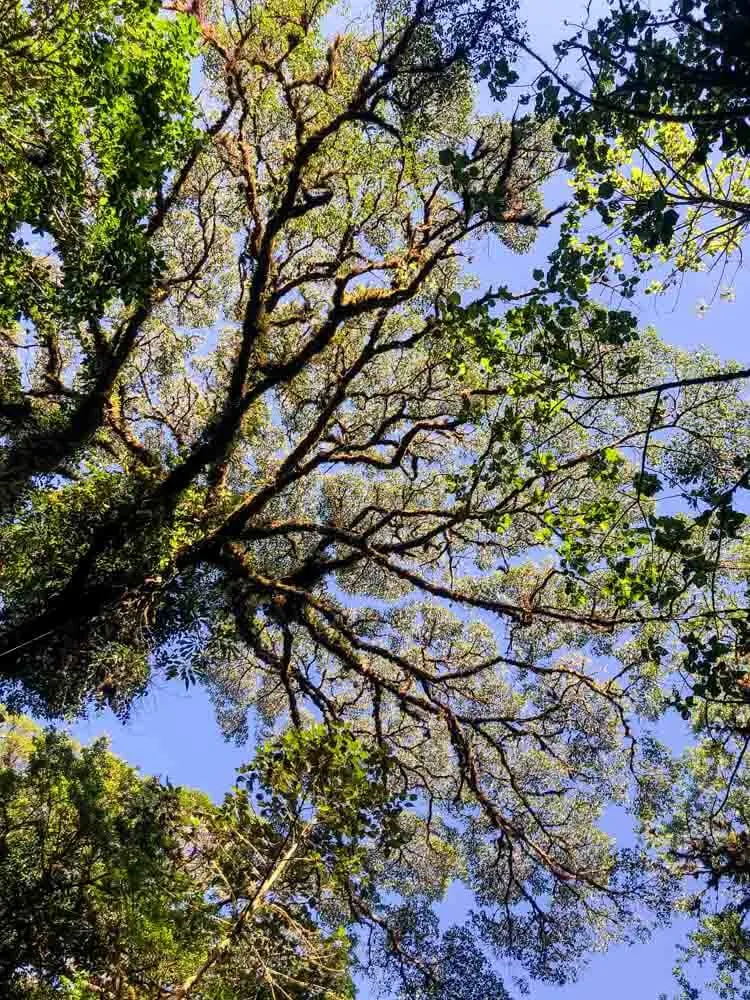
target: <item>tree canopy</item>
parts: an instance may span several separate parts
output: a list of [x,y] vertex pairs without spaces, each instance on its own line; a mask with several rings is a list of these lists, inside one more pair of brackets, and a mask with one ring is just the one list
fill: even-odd
[[[384,888],[393,896],[396,884],[384,867],[397,861],[409,837],[403,797],[388,788],[389,759],[377,750],[365,750],[344,728],[293,730],[262,747],[219,807],[199,793],[143,777],[109,751],[103,739],[83,749],[59,731],[42,731],[27,718],[5,716],[0,733],[0,783],[3,807],[0,819],[0,977],[8,996],[38,1000],[59,995],[84,1000],[99,996],[153,998],[168,996],[209,1000],[231,996],[339,999],[354,996],[350,975],[353,928],[378,935],[397,962],[410,945],[383,934]],[[440,947],[435,933],[410,957],[413,980],[431,989],[434,962],[428,946]],[[476,952],[464,941],[464,955]],[[454,976],[461,968],[452,957]]]
[[[517,52],[528,47],[512,0],[383,0],[346,23],[329,0],[86,3],[12,3],[0,29],[3,223],[0,288],[0,693],[10,711],[58,721],[107,705],[125,719],[140,697],[162,679],[205,687],[226,737],[247,742],[252,720],[271,741],[222,806],[138,775],[99,744],[79,752],[65,736],[14,719],[5,733],[0,911],[9,914],[0,973],[21,996],[349,997],[360,966],[417,998],[505,996],[488,957],[511,959],[532,976],[560,984],[574,977],[589,950],[636,937],[677,902],[705,919],[691,947],[737,965],[749,951],[733,909],[706,909],[717,884],[742,897],[748,652],[746,492],[750,470],[747,370],[710,353],[671,347],[627,310],[643,274],[662,267],[661,282],[741,250],[747,159],[738,83],[725,80],[732,12],[679,5],[663,19],[626,3],[559,51],[584,58],[592,86],[576,90],[561,70],[547,65],[533,98],[505,113]],[[529,252],[540,230],[559,225],[558,245],[521,287],[504,278],[502,255]],[[435,905],[455,878],[472,891],[470,922],[440,935]],[[656,739],[671,711],[693,726],[696,746],[679,759]],[[627,807],[639,831],[634,843],[616,844],[601,824],[609,807]],[[486,241],[499,249],[496,281],[478,284],[472,262]],[[549,179],[566,170],[573,197],[547,205]],[[53,849],[41,833],[50,801],[57,816]],[[683,875],[697,875],[706,892],[682,894]]]

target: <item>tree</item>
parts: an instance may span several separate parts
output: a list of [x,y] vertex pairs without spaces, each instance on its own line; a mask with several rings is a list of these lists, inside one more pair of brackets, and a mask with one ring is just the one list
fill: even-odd
[[[643,273],[660,268],[647,291],[661,292],[687,272],[739,264],[748,221],[748,86],[747,11],[737,4],[672,3],[666,11],[650,11],[636,2],[613,5],[610,12],[555,47],[561,64],[544,63],[538,82],[537,113],[561,113],[556,139],[574,173],[575,200],[545,282],[547,290],[567,294],[581,271],[589,276],[589,287],[633,297]],[[699,513],[670,526],[660,517],[656,542],[695,569],[712,601],[712,621],[680,630],[684,651],[672,702],[691,723],[695,744],[675,762],[665,748],[642,740],[646,775],[639,785],[644,843],[670,871],[677,907],[698,921],[676,968],[681,1000],[696,1000],[704,989],[693,982],[692,962],[715,967],[715,980],[706,986],[725,998],[749,996],[747,913],[747,662],[746,631],[747,548],[741,528],[729,542],[722,525],[737,521],[726,502],[747,488],[747,451],[741,446],[731,460],[737,489],[716,488],[713,459],[704,464],[696,457],[686,462],[675,448],[669,464],[695,486],[692,497],[681,488],[682,498]],[[696,548],[695,527],[712,522],[714,539],[724,539],[713,553]],[[624,259],[625,245],[632,251],[636,266],[630,273]],[[597,212],[605,233],[589,224],[592,210]],[[716,570],[731,570],[718,590]],[[660,391],[652,389],[655,409],[660,407]],[[733,289],[724,287],[721,296],[733,298]],[[686,382],[676,376],[671,390]],[[582,71],[584,83],[572,82]],[[575,70],[563,61],[573,57]]]
[[378,890],[384,866],[396,860],[409,835],[404,822],[404,796],[390,786],[388,760],[380,752],[360,746],[345,729],[328,730],[321,726],[288,732],[260,749],[252,765],[241,769],[236,786],[217,807],[200,794],[144,777],[110,753],[102,739],[82,750],[60,731],[43,731],[24,718],[5,717],[0,741],[0,984],[8,997],[141,998],[174,997],[213,1000],[226,997],[346,999],[354,995],[350,976],[352,927],[369,927],[379,935],[382,950],[418,984],[437,982],[431,949],[440,936],[435,932],[412,953],[389,926]]
[[[644,837],[673,873],[678,908],[696,921],[686,946],[682,948],[676,971],[682,997],[700,997],[706,989],[723,997],[742,998],[748,996],[750,949],[747,921],[750,908],[747,887],[748,861],[748,792],[746,706],[704,705],[693,716],[694,743],[676,760],[670,760],[663,748],[654,748],[652,784],[640,807]],[[695,985],[694,966],[709,966],[715,978]]]
[[[118,342],[129,346],[83,437],[61,430],[54,466],[36,464],[40,450],[12,443],[6,456],[7,512],[2,523],[2,674],[6,699],[50,716],[75,713],[93,699],[126,710],[154,673],[205,683],[228,731],[242,738],[250,707],[271,723],[283,716],[302,732],[311,715],[351,727],[356,737],[387,750],[402,781],[429,817],[412,850],[433,861],[432,829],[455,847],[456,865],[478,896],[476,925],[493,947],[550,980],[570,978],[588,947],[627,933],[634,912],[661,893],[658,878],[640,859],[615,849],[596,823],[605,802],[622,799],[636,763],[631,717],[663,706],[660,683],[685,661],[685,622],[703,635],[716,620],[705,591],[708,554],[724,553],[743,525],[731,502],[738,486],[731,458],[745,447],[746,410],[731,366],[717,381],[713,358],[686,358],[651,339],[636,340],[633,319],[587,302],[586,275],[515,307],[501,288],[460,305],[469,280],[459,264],[479,234],[494,233],[514,250],[526,245],[522,234],[549,221],[537,188],[557,162],[547,128],[532,115],[509,122],[475,115],[471,103],[471,67],[479,59],[496,92],[508,81],[512,8],[438,0],[381,9],[373,27],[325,42],[319,32],[324,5],[255,4],[224,17],[203,5],[194,11],[206,67],[205,128],[163,195],[159,288],[138,304],[109,302],[101,358]],[[74,346],[86,325],[71,327],[66,390],[45,396],[41,409],[52,420],[89,399],[84,353]],[[689,496],[721,491],[727,503],[706,518],[658,514],[659,476]],[[731,592],[733,568],[720,564],[713,593]],[[608,655],[621,662],[616,676],[603,674],[591,657]],[[724,620],[734,629],[736,608],[726,596]]]
[[[349,729],[368,748],[382,751],[424,814],[392,875],[395,888],[414,879],[463,877],[477,896],[474,930],[493,948],[553,982],[571,978],[588,948],[634,932],[644,903],[659,908],[664,886],[644,856],[617,849],[597,824],[606,803],[623,800],[641,767],[634,734],[637,720],[655,718],[673,696],[687,712],[693,677],[729,650],[725,674],[736,683],[748,638],[740,553],[746,528],[733,500],[745,481],[733,460],[747,451],[747,406],[739,389],[746,372],[671,350],[649,333],[638,339],[633,318],[590,301],[591,272],[559,256],[528,297],[501,286],[471,298],[464,260],[478,237],[492,235],[516,251],[557,212],[544,209],[538,188],[558,162],[548,127],[533,114],[507,122],[472,109],[471,76],[489,75],[496,95],[510,80],[514,10],[491,3],[439,0],[378,6],[376,19],[326,42],[320,30],[328,5],[271,1],[222,12],[202,3],[192,10],[205,65],[204,126],[156,198],[160,272],[137,302],[113,297],[98,321],[104,340],[83,343],[89,323],[64,325],[70,360],[63,389],[38,399],[22,378],[15,390],[44,421],[61,422],[51,451],[11,420],[4,466],[6,511],[2,521],[0,673],[8,703],[54,718],[105,702],[124,714],[155,675],[202,682],[211,692],[227,733],[243,739],[250,709],[270,727],[283,720],[303,735],[312,719]],[[407,942],[430,938],[430,906],[386,913]],[[458,932],[439,951],[479,970],[490,992],[497,986],[481,956],[466,957],[466,937]],[[103,362],[121,344],[111,383],[91,394],[86,357]],[[92,416],[79,435],[64,416],[81,406]],[[656,504],[677,490],[683,509],[665,515]],[[711,640],[712,661],[694,656]]]
[[[748,220],[747,129],[742,110],[747,102],[747,54],[743,31],[746,13],[732,4],[673,3],[666,11],[651,12],[636,2],[621,5],[554,48],[563,65],[554,68],[536,55],[544,70],[537,81],[537,114],[558,114],[555,143],[568,154],[567,166],[574,171],[575,200],[564,222],[560,240],[541,283],[542,295],[557,294],[579,300],[591,293],[633,297],[644,273],[658,267],[661,273],[644,291],[661,293],[686,271],[702,271],[741,262],[741,246]],[[729,627],[686,635],[688,671],[696,676],[694,694],[716,696],[722,689],[730,699],[744,699],[735,664],[744,654],[742,611],[735,603]],[[741,447],[731,460],[736,468],[735,486],[728,491],[703,488],[682,496],[701,511],[697,520],[732,520],[738,514],[721,511],[733,495],[747,487],[747,456]],[[573,85],[565,58],[573,56],[586,84]],[[748,370],[715,373],[717,378],[747,378]],[[632,251],[635,267],[630,270],[625,260],[625,245]],[[595,210],[606,229],[591,226],[591,212]],[[719,295],[732,300],[735,290],[725,284]],[[706,571],[712,560],[700,555]],[[743,570],[734,582],[744,586]]]
[[576,170],[576,198],[583,209],[596,209],[607,225],[617,224],[635,252],[640,271],[650,270],[656,262],[666,266],[664,276],[652,283],[651,291],[661,290],[686,271],[738,265],[750,215],[749,176],[750,133],[747,122],[750,94],[750,52],[747,47],[748,11],[735,3],[674,0],[666,9],[653,11],[636,1],[612,5],[612,10],[554,47],[560,62],[553,66],[538,56],[544,71],[538,82],[538,110],[561,115],[558,141]]

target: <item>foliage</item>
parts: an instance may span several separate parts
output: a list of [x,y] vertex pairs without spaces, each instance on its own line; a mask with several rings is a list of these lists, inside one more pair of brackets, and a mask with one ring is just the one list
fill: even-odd
[[[194,105],[188,90],[191,59],[195,52],[195,21],[184,16],[164,17],[153,0],[89,0],[55,3],[8,0],[3,6],[0,33],[0,177],[0,425],[9,464],[34,450],[37,473],[53,472],[77,439],[93,432],[132,341],[127,330],[111,330],[111,307],[137,316],[155,294],[166,261],[156,240],[170,196],[163,191],[168,176],[195,155]],[[69,393],[65,384],[70,364],[76,365],[76,389]],[[28,352],[29,368],[19,366],[18,349]]]
[[[586,288],[633,297],[644,273],[658,269],[646,293],[662,292],[687,272],[739,264],[748,218],[747,48],[746,11],[732,3],[676,3],[654,12],[636,2],[620,5],[555,48],[559,58],[575,57],[576,72],[585,71],[585,87],[572,85],[570,72],[546,64],[538,81],[537,112],[560,115],[556,141],[568,158],[575,197],[541,290],[566,295],[578,272],[587,275]],[[696,743],[675,762],[664,748],[642,742],[647,778],[639,783],[644,843],[669,869],[679,906],[696,921],[675,972],[682,1000],[694,1000],[708,988],[723,997],[747,996],[747,893],[743,849],[747,836],[746,782],[747,636],[744,516],[735,507],[747,485],[747,453],[744,446],[723,460],[728,475],[720,483],[701,445],[690,458],[679,448],[660,442],[669,451],[668,464],[681,480],[679,494],[693,513],[657,510],[649,519],[653,540],[712,601],[712,609],[697,629],[691,623],[671,634],[671,656],[677,635],[683,651],[671,702],[692,725]],[[648,470],[645,450],[638,491],[659,498],[664,479]],[[696,982],[694,964],[714,969],[714,981]],[[655,654],[663,660],[668,643],[659,638]],[[662,393],[654,394],[654,413],[661,411]],[[636,266],[629,270],[624,257],[626,245]],[[717,568],[730,571],[717,588]],[[590,225],[592,210],[606,229]],[[671,583],[666,583],[667,606],[672,610]],[[732,299],[735,291],[725,284],[721,296]],[[625,570],[626,600],[634,595]]]
[[[402,824],[403,796],[388,786],[389,760],[380,751],[364,749],[344,728],[291,730],[261,748],[252,764],[241,769],[237,785],[217,807],[200,794],[143,777],[109,752],[103,739],[81,750],[62,732],[42,731],[27,719],[9,716],[2,723],[0,750],[0,978],[5,996],[23,998],[159,997],[165,995],[210,1000],[229,997],[351,998],[351,927],[369,927],[380,936],[386,956],[397,942],[386,935],[377,883],[384,864],[396,857],[409,834]],[[435,929],[407,966],[414,984],[436,983],[432,951],[439,936]],[[403,963],[407,948],[399,943],[398,961]]]
[[[700,997],[707,988],[721,997],[744,999],[750,989],[747,973],[750,945],[747,923],[749,905],[747,887],[748,863],[748,770],[745,758],[748,747],[746,706],[704,706],[693,716],[695,743],[676,761],[669,763],[662,751],[652,794],[643,804],[641,816],[645,837],[669,867],[681,894],[677,907],[695,921],[687,946],[682,948],[676,978],[685,997]],[[705,971],[696,984],[695,968],[707,967],[713,977],[706,982]]]
[[182,862],[179,839],[189,802],[179,791],[138,776],[132,769],[111,755],[102,741],[80,751],[63,733],[43,732],[26,720],[6,717],[2,727],[1,818],[0,910],[0,977],[8,996],[89,995],[84,984],[111,979],[113,995],[120,977],[136,986],[140,969],[145,982],[158,977],[161,963],[171,961],[178,976],[200,957],[200,939],[208,929],[208,907],[204,906],[201,889]]
[[[682,272],[706,270],[713,264],[738,266],[750,214],[748,159],[750,139],[747,122],[750,63],[747,10],[735,3],[674,0],[667,8],[652,10],[636,1],[611,5],[611,10],[555,47],[563,66],[557,68],[546,63],[538,84],[538,111],[561,116],[557,141],[575,172],[575,194],[579,212],[594,209],[607,226],[616,227],[635,255],[638,273],[662,265],[649,291],[662,291]],[[731,274],[722,294],[732,296]],[[583,73],[585,83],[571,83]]]
[[[120,273],[78,313],[62,276],[49,280],[62,309],[18,316],[28,340],[9,332],[3,363],[13,387],[1,432],[0,686],[11,708],[64,718],[105,703],[125,717],[135,699],[160,677],[206,687],[227,736],[245,741],[253,712],[267,733],[288,727],[217,812],[202,806],[196,831],[174,835],[201,871],[202,957],[177,973],[168,947],[157,980],[233,995],[270,976],[331,968],[337,990],[345,989],[344,926],[356,953],[399,977],[408,996],[505,995],[488,959],[491,952],[516,961],[533,976],[560,984],[574,977],[589,950],[643,933],[643,914],[665,916],[676,880],[660,841],[625,850],[604,833],[601,815],[636,794],[644,816],[662,794],[645,730],[673,705],[685,716],[746,706],[748,535],[742,504],[750,452],[746,371],[704,352],[682,353],[594,297],[602,286],[633,295],[637,282],[615,244],[581,227],[592,203],[608,226],[623,220],[639,268],[649,269],[657,246],[671,247],[670,196],[644,209],[622,152],[590,117],[571,118],[578,201],[564,220],[559,247],[523,293],[502,285],[474,295],[467,263],[481,238],[519,252],[561,212],[543,207],[542,187],[559,163],[547,114],[559,95],[544,81],[534,114],[480,115],[473,86],[484,78],[498,97],[514,80],[515,6],[480,0],[388,0],[329,40],[322,29],[339,8],[322,0],[174,4],[174,20],[152,22],[135,55],[164,72],[156,100],[180,136],[153,131],[153,172],[126,190],[140,206],[123,233],[137,240],[148,277],[128,292]],[[433,905],[461,877],[475,899],[470,925],[439,938]],[[197,34],[205,82],[196,125],[188,111],[186,68]],[[256,854],[282,866],[272,903],[243,931],[268,876]],[[96,136],[100,116],[117,150],[124,134],[106,104],[86,119]],[[670,121],[660,134],[672,159],[692,155]],[[112,45],[127,64],[128,16],[123,8]],[[162,32],[177,31],[171,62],[156,59]],[[98,94],[98,62],[78,74]],[[90,216],[73,226],[80,245],[88,245]],[[28,245],[23,266],[38,267],[38,247]],[[232,892],[215,887],[217,865]]]
[[[112,4],[89,0],[82,4],[6,4],[0,41],[0,87],[4,140],[2,153],[3,323],[44,321],[52,338],[56,319],[61,323],[97,318],[114,297],[127,303],[143,298],[160,264],[148,243],[146,219],[169,170],[173,169],[193,142],[192,105],[188,92],[189,60],[193,47],[194,22],[184,17],[166,20],[152,2],[121,0]],[[50,253],[41,260],[34,252],[27,230],[50,242]]]
[[695,132],[703,158],[717,142],[725,154],[750,155],[750,129],[747,122],[748,70],[750,63],[748,44],[748,12],[741,5],[723,0],[682,0],[662,10],[649,10],[637,1],[623,5],[562,46],[563,50],[570,48],[589,58],[595,85],[590,99],[601,112],[653,121],[687,122]]

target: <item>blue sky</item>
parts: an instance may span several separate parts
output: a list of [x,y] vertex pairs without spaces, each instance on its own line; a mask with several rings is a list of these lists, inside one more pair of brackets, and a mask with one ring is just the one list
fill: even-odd
[[[125,727],[107,713],[75,725],[75,735],[84,742],[105,732],[110,736],[113,750],[147,772],[158,774],[176,783],[199,787],[218,799],[232,781],[234,768],[250,756],[252,750],[226,744],[219,735],[208,699],[196,688],[186,693],[178,682],[162,683],[134,707],[131,720]],[[734,358],[747,365],[750,359],[744,321],[748,290],[746,275],[741,271],[735,279],[736,301],[732,304],[718,299],[718,280],[711,276],[689,277],[678,295],[660,299],[641,297],[633,305],[642,325],[653,324],[664,339],[681,347],[709,346],[724,358]],[[671,975],[676,945],[684,936],[684,927],[677,925],[654,935],[649,943],[627,948],[615,948],[605,955],[594,957],[577,984],[562,989],[533,985],[530,996],[544,1000],[633,1000],[656,1000],[660,993],[675,991]],[[473,264],[483,283],[522,282],[555,241],[552,232],[542,239],[530,256],[514,257],[499,245],[483,245]],[[563,19],[579,20],[584,6],[577,0],[527,0],[521,6],[532,40],[540,49],[548,51],[552,40],[564,32]],[[450,893],[442,912],[446,919],[461,919],[467,895],[458,887]],[[695,308],[702,298],[711,304],[708,313],[701,320]]]

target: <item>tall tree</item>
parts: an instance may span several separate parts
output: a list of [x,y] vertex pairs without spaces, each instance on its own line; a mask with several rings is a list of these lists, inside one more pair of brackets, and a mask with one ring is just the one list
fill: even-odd
[[[0,734],[0,981],[4,996],[42,1000],[49,997],[157,1000],[166,995],[184,1000],[218,1000],[235,997],[343,1000],[354,995],[350,971],[356,964],[351,941],[366,931],[384,965],[372,973],[395,972],[395,990],[408,974],[412,983],[438,997],[445,973],[460,974],[458,955],[436,964],[440,936],[434,927],[426,937],[408,939],[382,899],[382,887],[401,900],[402,915],[415,906],[385,873],[407,850],[415,817],[404,812],[404,794],[394,787],[387,756],[359,745],[345,728],[311,727],[302,733],[292,730],[261,748],[251,765],[240,770],[237,784],[218,807],[201,794],[143,777],[108,751],[104,740],[82,749],[61,732],[43,731],[24,718],[5,717]],[[481,968],[482,955],[465,940],[459,958]],[[501,995],[502,984],[488,973],[487,982]]]
[[[69,348],[59,390],[37,398],[33,380],[16,379],[18,397],[55,424],[56,457],[9,414],[2,523],[0,674],[6,699],[52,717],[104,702],[123,713],[156,674],[199,680],[211,691],[227,733],[244,738],[248,711],[303,732],[312,719],[347,725],[367,747],[382,747],[427,818],[414,837],[426,872],[435,863],[434,831],[455,850],[454,868],[476,893],[475,932],[542,978],[565,981],[588,948],[629,932],[643,903],[658,905],[664,887],[641,855],[617,849],[597,824],[607,802],[622,801],[640,766],[633,718],[659,714],[675,683],[682,705],[708,639],[740,656],[748,644],[742,570],[728,557],[741,547],[745,524],[733,501],[743,482],[733,459],[747,451],[747,409],[736,368],[671,350],[650,334],[638,339],[633,318],[589,302],[590,273],[559,257],[522,306],[505,287],[470,299],[466,260],[482,236],[518,250],[557,212],[545,210],[538,188],[558,163],[548,126],[532,115],[508,121],[473,110],[472,76],[488,75],[496,96],[510,80],[514,8],[471,0],[432,0],[378,5],[374,17],[327,41],[321,34],[327,3],[268,3],[187,9],[203,42],[205,127],[154,200],[162,264],[136,305],[114,295],[95,325],[103,340],[88,342],[89,320],[57,327]],[[19,320],[34,336],[8,351],[20,370],[49,354],[32,317]],[[429,912],[399,912],[403,940],[419,942],[430,928]],[[106,359],[117,348],[112,381],[91,391],[87,358]],[[91,400],[91,419],[79,435],[65,419]],[[656,504],[677,489],[685,509],[665,514]],[[466,957],[466,938],[457,932],[441,953]],[[740,671],[730,655],[725,671],[732,682]]]
[[[681,948],[676,973],[682,997],[695,999],[707,993],[738,1000],[750,992],[750,948],[748,875],[750,834],[750,812],[748,808],[747,725],[747,706],[735,702],[718,706],[704,703],[693,715],[694,743],[676,760],[670,760],[663,748],[654,748],[651,786],[641,802],[641,820],[645,840],[660,856],[673,874],[677,907],[695,921],[686,945]],[[700,976],[695,976],[696,968],[703,967]]]
[[3,504],[13,500],[32,476],[54,474],[101,425],[114,385],[132,347],[139,326],[157,292],[164,262],[156,240],[169,206],[200,146],[193,125],[194,110],[188,87],[191,55],[195,52],[195,22],[186,17],[164,18],[151,0],[22,3],[10,0],[3,5],[0,33],[0,124],[3,134],[0,162],[0,428],[3,439],[0,490]]
[[[654,11],[636,2],[613,4],[610,11],[555,47],[560,63],[543,63],[536,104],[538,113],[559,115],[556,140],[574,173],[575,204],[564,224],[562,240],[541,283],[546,293],[578,294],[574,282],[583,274],[581,294],[594,290],[633,297],[645,271],[656,278],[646,291],[660,292],[688,272],[719,268],[731,281],[739,268],[750,212],[749,188],[747,10],[734,3],[693,3],[688,0]],[[681,495],[698,514],[681,518],[681,529],[663,532],[660,543],[697,570],[704,593],[711,593],[712,618],[683,628],[684,653],[672,701],[691,724],[694,745],[675,762],[664,747],[643,743],[647,776],[640,785],[644,843],[671,870],[677,906],[699,921],[680,957],[677,972],[681,1000],[694,1000],[704,992],[692,976],[692,963],[713,966],[716,978],[706,986],[724,997],[748,997],[747,784],[747,545],[741,530],[728,547],[722,525],[737,520],[728,497],[741,497],[748,486],[746,449],[741,446],[730,459],[734,470],[720,486],[714,461],[700,446],[691,460],[674,448],[669,461],[694,487]],[[700,523],[713,524],[714,537],[725,537],[717,549],[697,551],[694,529]],[[643,386],[659,409],[662,390]],[[627,270],[625,244],[635,256],[635,272]],[[718,590],[716,569],[731,570]],[[593,208],[605,228],[589,224]],[[670,392],[686,384],[676,372]],[[725,285],[720,294],[732,298],[735,290]],[[733,377],[716,369],[714,378]]]

